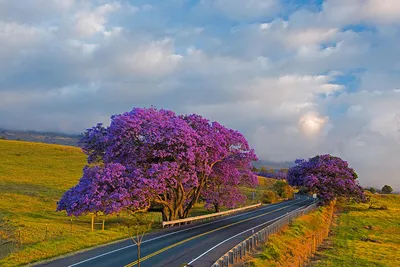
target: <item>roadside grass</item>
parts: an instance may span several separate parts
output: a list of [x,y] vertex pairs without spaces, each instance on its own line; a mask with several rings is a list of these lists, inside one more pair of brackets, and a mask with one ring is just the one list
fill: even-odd
[[330,221],[331,221],[334,203],[329,206],[317,208],[319,209],[296,219],[287,226],[280,232],[270,236],[268,240],[257,252],[247,256],[245,262],[236,264],[235,266],[257,267],[272,266],[301,266],[305,260],[305,256],[310,254],[313,245],[316,239],[326,235],[329,230]]
[[345,267],[349,266],[400,266],[400,195],[373,195],[368,192],[374,207],[378,208],[382,206],[387,206],[388,210],[369,209],[369,204],[351,204],[343,202],[338,202],[337,208],[341,211],[337,218],[335,227],[332,230],[333,234],[328,240],[332,247],[318,252],[317,259],[310,266],[341,266]]
[[[56,204],[64,192],[76,184],[82,175],[82,170],[86,162],[86,157],[79,148],[66,146],[17,141],[0,140],[0,266],[17,266],[27,264],[117,240],[128,238],[128,230],[126,226],[129,217],[122,214],[117,216],[106,216],[105,231],[101,231],[101,225],[95,225],[95,231],[91,233],[91,215],[73,218],[71,229],[71,217],[66,216],[65,212],[56,212]],[[202,203],[197,203],[192,211],[191,216],[213,213],[215,210],[205,210]],[[161,216],[160,212],[151,212],[150,216],[154,221],[153,230],[160,228]],[[243,192],[249,196],[249,194],[256,189],[242,188]],[[100,224],[103,218],[97,218],[95,222]],[[262,178],[261,184],[264,185],[268,182]],[[249,198],[248,204],[254,203]]]

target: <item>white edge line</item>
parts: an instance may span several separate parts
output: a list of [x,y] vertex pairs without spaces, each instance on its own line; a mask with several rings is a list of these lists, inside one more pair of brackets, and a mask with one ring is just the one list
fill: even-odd
[[[235,235],[221,242],[208,250],[196,258],[194,259],[190,262],[187,264],[191,264],[211,251],[222,244],[242,234],[252,230],[270,222],[273,221],[280,219],[288,215],[288,213],[268,221],[253,227]],[[295,211],[304,207],[304,206],[301,207],[292,211],[291,212]],[[304,205],[307,206],[309,205]]]
[[[142,244],[162,238],[168,236],[182,232],[190,230],[197,228],[214,223],[218,221],[222,221],[233,218],[241,216],[248,214],[248,213],[243,213],[241,214],[240,214],[224,218],[203,224],[188,228],[173,232],[157,237],[147,240],[143,241]],[[136,246],[136,244],[133,244],[101,254],[85,260],[75,263],[71,265],[68,265],[68,267],[73,267],[92,260],[108,255],[125,249]],[[282,202],[284,203],[278,203],[275,205],[270,205],[264,208],[258,209],[254,211],[250,211],[249,213],[254,212],[258,211],[262,211],[272,207],[278,207],[287,202]]]
[[104,253],[103,254],[87,259],[82,261],[68,266],[69,267],[75,266],[92,260],[106,255],[111,254],[118,251],[123,250],[130,247],[137,246],[134,244],[130,245],[111,251],[106,253]]

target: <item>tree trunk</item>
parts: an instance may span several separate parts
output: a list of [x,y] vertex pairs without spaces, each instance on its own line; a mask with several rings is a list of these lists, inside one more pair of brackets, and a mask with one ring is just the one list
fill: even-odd
[[168,221],[168,209],[167,207],[163,207],[161,213],[162,211],[162,220],[164,221]]
[[195,191],[192,199],[186,208],[185,207],[184,214],[184,218],[187,218],[189,215],[194,206],[198,201],[200,197],[201,193],[205,183],[205,180],[202,180],[200,184],[196,189]]
[[140,244],[137,245],[138,260],[138,267],[140,267]]
[[215,212],[217,213],[220,212],[220,208],[218,203],[214,203]]

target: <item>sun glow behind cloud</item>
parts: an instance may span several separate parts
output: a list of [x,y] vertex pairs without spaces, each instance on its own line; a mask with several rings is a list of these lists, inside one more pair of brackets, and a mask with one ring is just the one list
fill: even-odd
[[302,116],[299,121],[299,127],[302,133],[309,137],[313,137],[321,133],[322,128],[324,127],[328,119],[329,118],[322,118],[317,115],[317,114],[313,113],[309,113]]

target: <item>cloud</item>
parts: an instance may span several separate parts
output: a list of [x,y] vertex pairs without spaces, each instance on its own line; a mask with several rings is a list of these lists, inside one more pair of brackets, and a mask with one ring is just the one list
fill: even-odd
[[287,40],[288,44],[295,47],[300,46],[314,45],[318,45],[327,41],[331,39],[335,36],[338,31],[338,29],[333,28],[329,29],[307,28],[309,29],[302,30],[298,30],[293,32],[288,35]]
[[138,47],[132,47],[117,55],[113,63],[120,75],[127,76],[146,76],[157,77],[162,75],[166,75],[173,72],[182,60],[183,56],[176,54],[173,50],[172,42],[168,39],[163,39],[165,40],[154,41]]
[[322,128],[323,128],[326,123],[328,119],[328,117],[322,118],[317,115],[319,114],[312,113],[308,113],[301,117],[299,121],[299,125],[300,131],[310,138],[312,138],[317,134],[319,134]]
[[132,6],[126,1],[0,1],[0,127],[24,129],[62,131],[77,133],[101,121],[107,124],[111,115],[129,110],[134,106],[155,106],[174,110],[179,113],[198,113],[243,132],[261,159],[280,161],[311,157],[317,154],[330,153],[343,157],[358,171],[362,184],[381,187],[383,182],[400,189],[396,168],[399,161],[400,71],[400,33],[397,1],[351,0],[327,0],[317,8],[313,5],[287,5],[285,1],[187,1],[151,1],[143,5]]
[[105,28],[105,24],[107,20],[107,14],[117,11],[120,7],[119,3],[114,2],[112,3],[108,3],[97,7],[92,10],[88,11],[81,11],[75,14],[75,22],[74,29],[79,36],[84,37],[90,37],[94,34],[100,32],[104,32]]
[[339,19],[346,23],[350,23],[365,22],[369,24],[379,23],[380,24],[387,24],[400,22],[400,19],[398,15],[400,12],[400,5],[399,1],[395,0],[330,0],[325,2],[324,6],[325,14],[335,21]]

